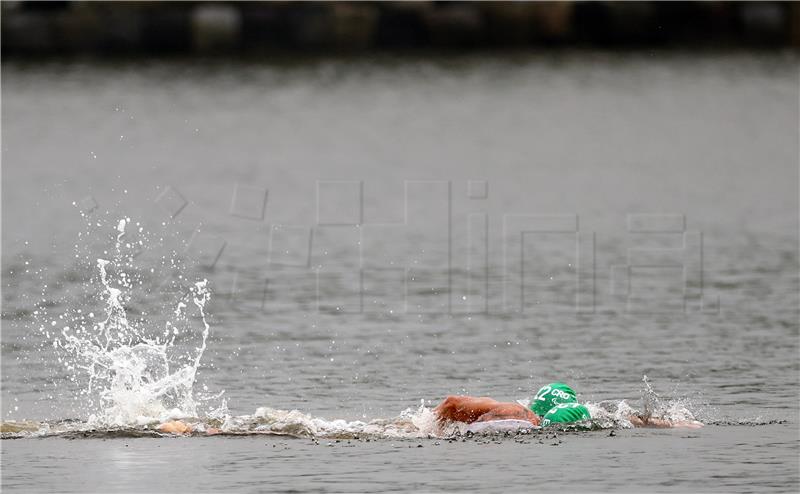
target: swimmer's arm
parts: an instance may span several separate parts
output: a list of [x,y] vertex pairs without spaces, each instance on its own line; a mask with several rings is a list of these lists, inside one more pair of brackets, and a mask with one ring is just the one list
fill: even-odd
[[631,415],[629,420],[634,427],[653,428],[699,428],[705,425],[698,421],[672,421],[664,419],[650,418],[643,417],[636,415]]

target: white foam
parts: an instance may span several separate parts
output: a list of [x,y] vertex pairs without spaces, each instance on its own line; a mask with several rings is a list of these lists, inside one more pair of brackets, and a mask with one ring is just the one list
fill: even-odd
[[388,438],[417,438],[442,435],[443,431],[438,429],[433,411],[421,404],[417,409],[406,409],[397,416],[389,419],[376,419],[369,421],[350,421],[339,419],[330,420],[310,415],[297,410],[281,410],[268,407],[259,407],[252,416],[228,417],[221,428],[226,433],[264,433],[323,438],[358,437],[362,436]]

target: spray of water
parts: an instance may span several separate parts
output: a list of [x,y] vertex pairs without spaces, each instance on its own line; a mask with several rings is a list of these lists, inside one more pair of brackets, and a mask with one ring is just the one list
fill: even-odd
[[[64,327],[54,345],[61,350],[61,359],[71,372],[85,375],[71,377],[75,381],[87,378],[87,385],[81,393],[86,397],[89,411],[88,423],[97,426],[114,426],[119,427],[149,424],[173,418],[197,417],[198,411],[193,389],[200,363],[207,346],[210,329],[204,309],[211,298],[207,280],[197,281],[176,304],[173,321],[167,320],[163,331],[153,331],[152,325],[146,323],[130,323],[124,303],[130,298],[128,292],[134,288],[131,277],[123,267],[132,265],[132,257],[122,250],[122,240],[129,220],[121,219],[117,226],[114,260],[97,259],[96,267],[102,289],[105,317],[99,322]],[[193,335],[181,335],[181,321],[186,321],[188,306],[192,302],[203,325],[200,346],[183,353],[177,339],[182,336],[189,338]]]

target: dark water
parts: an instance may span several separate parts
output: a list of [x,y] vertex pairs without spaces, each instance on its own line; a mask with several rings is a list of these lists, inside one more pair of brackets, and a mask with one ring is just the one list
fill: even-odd
[[752,427],[711,427],[698,431],[621,431],[611,438],[606,431],[570,437],[524,440],[450,442],[445,441],[319,442],[255,438],[228,439],[208,438],[172,439],[65,440],[61,439],[4,441],[4,488],[26,490],[50,486],[62,492],[111,491],[274,491],[320,490],[330,492],[376,491],[471,491],[508,492],[555,485],[566,491],[638,491],[735,492],[757,485],[759,491],[791,491],[798,481],[796,465],[790,458],[796,455],[796,427],[787,425]]
[[[518,489],[562,479],[583,490],[797,490],[798,481],[798,77],[796,57],[785,55],[639,55],[622,58],[588,53],[557,58],[520,57],[435,60],[322,61],[295,65],[154,63],[111,65],[83,63],[3,66],[3,233],[2,420],[88,419],[80,375],[75,384],[39,326],[77,310],[103,312],[93,262],[113,247],[116,220],[127,216],[150,232],[136,266],[144,273],[131,292],[129,314],[161,328],[177,300],[165,283],[172,260],[185,261],[186,282],[208,277],[214,294],[208,308],[211,336],[197,375],[196,392],[224,393],[231,416],[250,414],[263,405],[331,419],[361,420],[395,417],[404,409],[457,392],[520,400],[551,379],[568,380],[584,401],[628,399],[637,407],[645,373],[665,403],[681,402],[709,426],[699,431],[601,431],[563,436],[561,445],[517,444],[434,443],[426,439],[312,446],[307,439],[246,438],[136,439],[25,439],[3,441],[3,485],[29,489],[90,490],[304,489],[357,490]],[[77,210],[99,206],[83,218]]]

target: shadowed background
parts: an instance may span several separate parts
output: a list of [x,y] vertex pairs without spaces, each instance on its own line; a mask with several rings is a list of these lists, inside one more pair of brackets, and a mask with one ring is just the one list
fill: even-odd
[[761,47],[797,46],[800,42],[800,7],[790,2],[355,2],[67,2],[8,2],[3,2],[2,37],[4,55],[57,54],[252,54],[275,52],[362,53],[366,51],[385,50],[419,51],[437,49],[462,50],[571,46],[609,47],[613,48],[638,46]]

